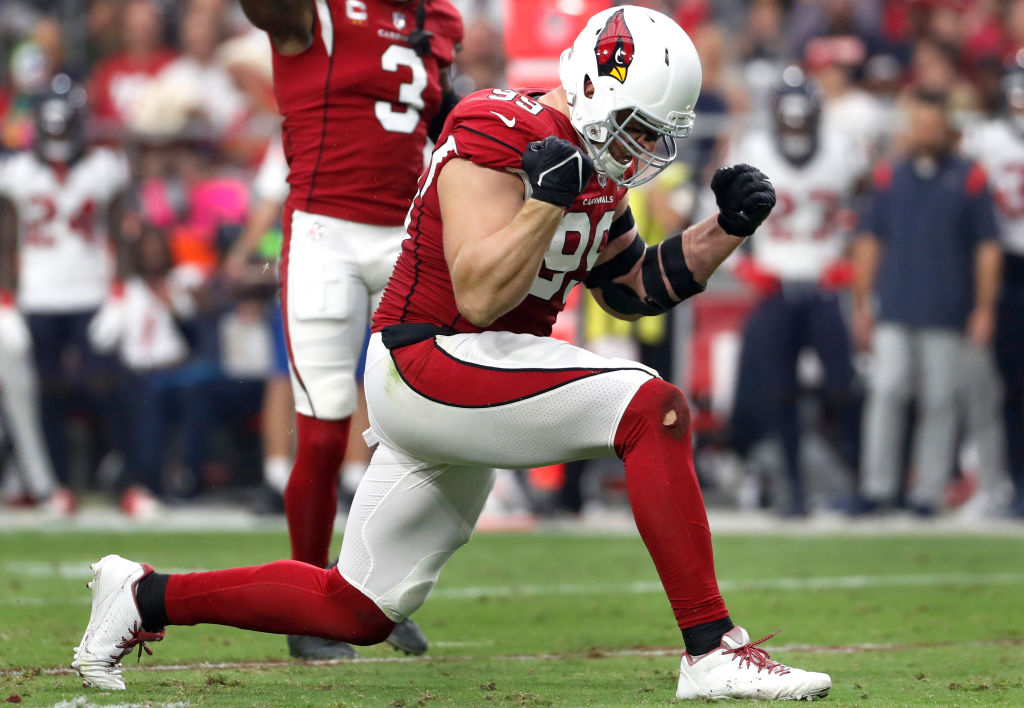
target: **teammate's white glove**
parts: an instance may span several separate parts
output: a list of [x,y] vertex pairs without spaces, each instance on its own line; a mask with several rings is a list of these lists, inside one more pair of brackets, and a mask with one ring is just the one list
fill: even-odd
[[87,334],[90,342],[97,352],[106,353],[113,350],[122,336],[126,314],[122,286],[118,285],[113,289],[98,311],[91,320],[87,328]]
[[10,294],[0,294],[0,346],[6,353],[20,355],[27,353],[31,349],[32,343],[31,335],[25,320],[20,311],[16,308]]

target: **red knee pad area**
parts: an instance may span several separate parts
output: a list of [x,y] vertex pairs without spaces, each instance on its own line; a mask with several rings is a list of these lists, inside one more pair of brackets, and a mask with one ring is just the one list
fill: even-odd
[[680,440],[689,435],[690,421],[690,411],[687,399],[679,388],[659,378],[653,378],[638,389],[625,411],[617,429],[614,444],[617,455],[621,458],[625,455],[626,449],[647,427],[661,431],[673,440]]

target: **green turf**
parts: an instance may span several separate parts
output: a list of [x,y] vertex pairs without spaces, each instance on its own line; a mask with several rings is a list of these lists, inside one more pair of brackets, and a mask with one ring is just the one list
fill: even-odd
[[[203,569],[264,562],[288,553],[284,533],[0,533],[0,700],[15,694],[28,706],[105,704],[227,706],[414,705],[628,705],[673,703],[678,658],[656,652],[681,645],[664,596],[650,588],[658,579],[639,539],[619,536],[480,535],[447,566],[436,594],[416,616],[434,643],[429,660],[352,663],[318,666],[288,661],[283,638],[218,627],[171,628],[153,657],[126,660],[128,691],[109,693],[81,689],[76,676],[46,671],[66,666],[87,619],[89,595],[84,586],[86,565],[108,551],[149,562],[159,569]],[[834,686],[829,705],[1024,705],[1024,539],[985,537],[835,537],[721,536],[716,539],[718,567],[732,615],[758,637],[781,627],[783,631],[767,646],[884,645],[843,652],[786,650],[772,654],[776,659],[833,674]],[[848,578],[861,575],[880,586],[807,589],[765,589],[755,584],[805,578]],[[152,671],[147,666],[256,661],[256,666]],[[360,650],[369,659],[392,659],[398,655],[385,646]]]

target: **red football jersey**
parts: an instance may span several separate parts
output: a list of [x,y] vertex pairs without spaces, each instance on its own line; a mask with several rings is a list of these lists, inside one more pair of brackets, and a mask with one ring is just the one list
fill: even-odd
[[415,27],[416,2],[401,3],[382,0],[317,0],[312,45],[301,54],[286,56],[273,52],[275,94],[283,119],[283,142],[289,165],[290,192],[287,203],[293,209],[374,225],[402,225],[423,166],[423,154],[429,122],[439,109],[441,100],[440,70],[453,62],[455,47],[462,39],[462,21],[456,9],[446,0],[428,0],[425,29],[432,33],[431,55],[419,57],[405,38]]
[[547,251],[540,271],[524,301],[486,328],[478,328],[459,315],[443,248],[441,219],[435,177],[448,160],[458,157],[498,170],[520,171],[522,155],[529,143],[552,135],[581,144],[567,116],[534,100],[539,94],[526,95],[509,90],[496,89],[474,93],[461,101],[449,117],[418,190],[407,220],[409,233],[373,321],[374,332],[392,323],[431,323],[464,332],[498,330],[547,336],[573,287],[584,281],[607,240],[615,208],[626,192],[613,181],[593,178],[567,211]]

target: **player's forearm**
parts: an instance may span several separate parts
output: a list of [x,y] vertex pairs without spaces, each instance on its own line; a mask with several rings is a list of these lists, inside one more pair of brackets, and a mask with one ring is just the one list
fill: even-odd
[[726,233],[718,223],[716,215],[712,215],[688,228],[683,234],[682,244],[685,261],[697,282],[704,284],[727,257],[741,245],[745,239]]
[[450,270],[456,302],[462,316],[477,326],[486,326],[516,307],[527,295],[540,269],[544,255],[564,215],[562,208],[530,198],[509,224],[503,229],[465,244],[452,262]]
[[987,241],[977,247],[975,255],[975,285],[976,289],[975,304],[976,308],[990,309],[995,307],[996,302],[1001,285],[1002,257],[1001,249],[996,241]]
[[873,235],[862,235],[854,241],[851,251],[854,273],[852,287],[855,305],[859,307],[865,307],[870,303],[881,249],[879,242]]
[[313,23],[313,7],[312,0],[239,0],[242,10],[253,25],[269,34],[279,52],[286,54],[292,54],[304,50],[309,45]]

